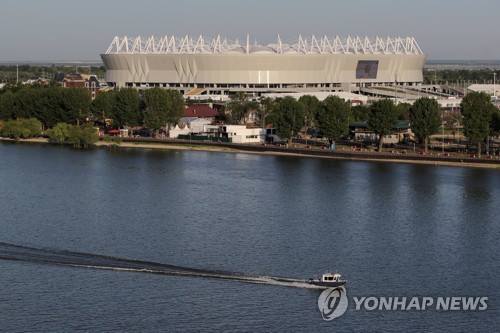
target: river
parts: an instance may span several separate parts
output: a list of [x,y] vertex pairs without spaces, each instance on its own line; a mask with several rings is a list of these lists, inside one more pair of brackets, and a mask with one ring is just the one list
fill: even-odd
[[[500,170],[394,163],[334,160],[328,159],[196,151],[100,148],[83,150],[45,144],[0,143],[0,328],[8,332],[89,331],[232,331],[340,332],[361,331],[399,332],[444,331],[496,331],[500,326],[500,260]],[[356,309],[354,297],[487,297],[487,309],[471,311],[417,310],[378,310]],[[346,287],[349,305],[344,315],[331,321],[323,320],[317,301],[321,292],[301,281],[330,269],[339,272],[348,280]]]

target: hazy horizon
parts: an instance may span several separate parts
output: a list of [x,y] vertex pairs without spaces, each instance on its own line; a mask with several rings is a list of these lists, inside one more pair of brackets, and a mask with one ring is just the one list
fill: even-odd
[[476,0],[472,9],[466,0],[455,0],[453,4],[424,0],[409,2],[389,0],[326,3],[320,0],[290,1],[286,3],[258,0],[242,3],[225,0],[213,0],[209,2],[194,0],[187,3],[170,3],[146,0],[140,2],[129,0],[109,0],[94,4],[73,0],[3,0],[0,13],[0,62],[55,61],[100,61],[100,54],[104,53],[115,36],[139,36],[190,35],[223,36],[229,39],[246,39],[247,35],[262,44],[274,42],[279,34],[283,40],[295,39],[298,35],[392,37],[413,36],[430,61],[447,60],[500,60],[500,37],[496,32],[496,14],[500,8],[500,2],[491,0]]

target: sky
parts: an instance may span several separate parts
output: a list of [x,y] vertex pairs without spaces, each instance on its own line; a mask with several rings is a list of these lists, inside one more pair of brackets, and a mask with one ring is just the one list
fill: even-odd
[[188,0],[184,1],[144,0],[0,0],[0,62],[13,61],[81,61],[100,60],[100,54],[105,52],[115,36],[129,36],[202,35],[213,37],[220,35],[232,40],[245,40],[247,35],[262,44],[275,42],[278,35],[284,40],[294,39],[300,34],[304,36],[357,36],[381,37],[410,36],[415,37],[420,47],[430,60],[500,60],[500,31],[499,26],[500,0],[414,0],[410,1],[404,0],[302,0]]

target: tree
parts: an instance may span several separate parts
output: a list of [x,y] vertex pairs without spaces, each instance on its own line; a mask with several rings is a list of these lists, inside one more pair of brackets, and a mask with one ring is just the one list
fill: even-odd
[[167,90],[168,106],[168,112],[167,123],[172,124],[176,123],[184,114],[185,104],[184,99],[182,95],[179,91],[175,90]]
[[386,99],[385,99],[374,102],[370,108],[368,120],[368,126],[373,132],[379,136],[379,146],[378,151],[381,152],[383,148],[383,136],[391,133],[398,119],[399,113],[393,101]]
[[440,107],[436,100],[425,97],[416,100],[415,103],[411,106],[409,111],[411,123],[411,128],[417,139],[422,143],[424,143],[424,147],[425,153],[428,153],[429,136],[438,131],[441,122],[439,114]]
[[400,120],[410,120],[410,110],[411,104],[407,103],[400,103],[395,107],[397,107],[399,115],[398,118]]
[[260,116],[262,124],[262,128],[266,128],[267,122],[266,124],[266,119],[269,114],[273,111],[276,106],[276,105],[275,101],[271,98],[267,97],[264,97],[260,99],[259,112],[260,110]]
[[98,141],[98,136],[97,131],[93,128],[92,124],[86,124],[82,126],[76,126],[70,125],[68,126],[69,130],[68,132],[68,136],[65,141],[71,144],[76,148],[88,148],[89,145],[94,144]]
[[61,91],[63,100],[64,110],[66,113],[65,118],[65,122],[73,122],[79,125],[81,120],[90,116],[91,95],[88,89],[82,88],[63,88]]
[[314,126],[314,121],[318,119],[318,114],[320,111],[322,107],[322,103],[320,102],[316,96],[308,95],[304,95],[300,97],[298,101],[302,104],[303,104],[305,117],[305,125],[308,126]]
[[356,105],[351,108],[354,121],[367,121],[369,116],[370,108],[366,106],[362,105]]
[[489,136],[490,128],[490,122],[492,114],[495,109],[494,105],[492,104],[490,96],[483,92],[469,92],[464,98],[461,103],[461,112],[463,116],[464,134],[470,140],[477,142],[478,151],[478,155],[481,155],[481,142]]
[[184,101],[182,96],[178,91],[172,90],[166,90],[158,87],[151,89],[145,91],[143,98],[145,108],[144,115],[144,121],[146,126],[151,129],[157,131],[161,128],[165,127],[168,124],[174,123],[184,114]]
[[167,91],[158,87],[154,87],[156,88],[149,89],[144,92],[143,99],[145,108],[144,115],[144,122],[147,128],[152,130],[157,131],[161,128],[165,127],[168,121],[168,98]]
[[300,103],[293,98],[288,96],[279,100],[275,110],[272,112],[271,117],[274,126],[277,130],[279,134],[282,138],[287,138],[291,144],[292,137],[301,130],[304,125],[304,117],[303,104]]
[[349,123],[352,117],[351,114],[350,105],[342,100],[337,96],[328,96],[321,105],[321,109],[317,116],[318,127],[328,139],[335,141],[345,136],[349,131]]
[[232,121],[238,123],[242,123],[252,110],[257,110],[259,107],[258,103],[250,101],[250,95],[248,95],[243,92],[239,92],[230,96],[230,101],[228,104],[228,108],[230,111],[230,117]]
[[490,124],[490,135],[494,137],[498,137],[500,134],[500,110],[496,109],[495,109],[492,114]]
[[120,88],[114,92],[114,101],[111,116],[113,120],[113,124],[118,127],[131,126],[136,126],[142,124],[143,119],[140,107],[140,97],[139,93],[136,89],[132,88]]
[[48,136],[50,141],[56,143],[63,143],[68,140],[70,131],[71,131],[71,125],[70,125],[66,123],[58,123],[52,128],[47,130],[46,133]]
[[1,130],[3,136],[12,138],[17,139],[21,138],[25,139],[40,136],[42,124],[37,119],[33,118],[26,119],[24,118],[19,118],[14,120],[8,120],[3,123]]
[[114,93],[111,89],[110,91],[106,91],[100,92],[92,102],[91,109],[94,117],[98,119],[102,116],[103,121],[105,122],[105,119],[110,117],[112,113],[114,101]]
[[15,95],[10,91],[8,91],[0,95],[0,119],[3,120],[7,120],[12,119],[13,111],[15,107]]

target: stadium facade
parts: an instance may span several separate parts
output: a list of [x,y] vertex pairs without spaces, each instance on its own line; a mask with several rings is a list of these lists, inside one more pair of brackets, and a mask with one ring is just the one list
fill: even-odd
[[106,52],[101,57],[106,68],[106,79],[110,85],[120,87],[135,87],[142,88],[159,86],[178,90],[188,95],[217,95],[240,91],[257,94],[273,92],[350,91],[362,87],[398,85],[409,86],[420,85],[423,80],[422,72],[426,57],[413,37],[382,38],[354,37],[305,37],[299,36],[297,40],[287,43],[278,37],[276,43],[261,45],[255,42],[251,43],[249,36],[243,44],[238,41],[230,41],[219,36],[212,39],[202,36],[196,37],[186,36],[181,38],[173,36],[143,38],[139,37],[115,37]]

